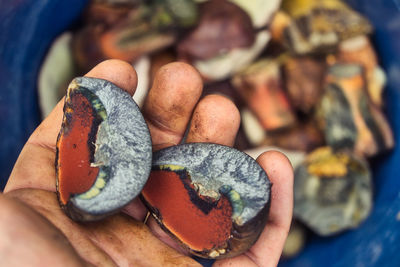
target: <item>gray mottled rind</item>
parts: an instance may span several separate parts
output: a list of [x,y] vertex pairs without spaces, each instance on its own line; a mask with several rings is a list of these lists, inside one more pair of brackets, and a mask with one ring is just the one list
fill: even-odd
[[78,208],[92,215],[100,215],[112,212],[121,208],[129,202],[140,193],[148,178],[151,168],[152,151],[151,140],[148,128],[142,115],[137,105],[129,94],[112,83],[105,80],[85,77],[81,77],[74,80],[79,86],[87,89],[94,93],[101,101],[107,113],[107,119],[100,124],[96,140],[95,160],[94,165],[108,172],[107,184],[96,197],[88,199],[81,199],[78,194],[69,200]]
[[217,192],[222,185],[230,185],[232,189],[239,193],[241,198],[244,202],[244,208],[241,217],[244,224],[256,216],[266,205],[270,200],[270,194],[271,184],[265,172],[256,161],[246,154],[235,149],[226,146],[208,143],[189,143],[171,147],[155,152],[153,156],[153,166],[170,164],[185,167],[191,176],[192,183],[200,183],[206,188]]
[[335,234],[348,229],[355,228],[367,218],[372,208],[372,186],[371,175],[367,163],[349,154],[352,162],[348,165],[359,166],[354,169],[350,169],[346,176],[337,178],[331,177],[318,177],[308,173],[306,163],[299,166],[295,172],[294,195],[294,216],[305,224],[318,234],[322,236],[327,236]]

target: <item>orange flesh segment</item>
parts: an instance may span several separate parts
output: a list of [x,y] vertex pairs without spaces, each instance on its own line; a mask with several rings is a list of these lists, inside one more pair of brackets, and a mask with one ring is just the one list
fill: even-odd
[[82,94],[76,93],[71,98],[71,105],[69,105],[73,110],[67,111],[71,117],[67,131],[64,129],[59,139],[58,144],[59,153],[58,158],[58,178],[60,199],[63,204],[66,204],[72,194],[76,194],[83,193],[89,190],[95,181],[99,171],[99,168],[95,167],[90,167],[91,161],[91,149],[89,148],[88,141],[95,116],[95,111],[87,99]]
[[[232,225],[232,208],[228,198],[222,194],[216,205],[216,206],[206,214],[191,201],[189,193],[184,184],[188,185],[193,189],[189,179],[182,181],[179,175],[173,171],[157,170],[153,170],[150,175],[149,179],[142,193],[146,201],[154,208],[158,210],[161,215],[163,225],[174,235],[181,241],[192,249],[197,251],[210,250],[214,248],[222,248],[230,237]],[[204,197],[198,197],[204,200]]]

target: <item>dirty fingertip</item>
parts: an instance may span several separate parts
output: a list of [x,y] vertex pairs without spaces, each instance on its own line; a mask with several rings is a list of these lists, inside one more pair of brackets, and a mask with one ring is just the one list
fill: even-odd
[[280,179],[281,177],[285,177],[289,176],[292,180],[293,174],[293,169],[291,164],[289,160],[283,153],[276,151],[269,151],[262,153],[257,159],[257,161],[263,168],[267,173],[272,182],[276,179]]
[[115,59],[109,59],[111,60],[106,60],[102,62],[97,65],[85,75],[85,77],[98,78],[107,80],[113,83],[130,94],[130,96],[134,94],[136,89],[138,80],[136,72],[132,65],[124,61]]
[[229,146],[233,145],[240,123],[240,114],[234,103],[226,97],[219,95],[208,95],[201,100],[195,109],[192,119],[191,125],[186,142],[207,142],[216,143]]

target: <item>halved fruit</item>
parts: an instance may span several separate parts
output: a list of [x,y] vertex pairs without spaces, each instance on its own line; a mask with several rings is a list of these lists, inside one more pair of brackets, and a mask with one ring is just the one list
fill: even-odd
[[206,258],[222,258],[231,257],[242,253],[253,245],[264,228],[268,217],[270,202],[270,190],[271,184],[264,170],[249,156],[235,149],[221,145],[206,143],[193,143],[170,147],[156,152],[153,156],[153,167],[148,181],[142,192],[142,199],[162,228],[174,238],[186,249],[192,254]]
[[58,137],[56,157],[57,191],[60,204],[70,218],[75,220],[84,221],[100,219],[119,210],[139,194],[148,178],[151,169],[152,149],[149,131],[140,110],[129,94],[108,81],[92,78],[75,78],[69,86],[64,107],[64,115],[61,129]]

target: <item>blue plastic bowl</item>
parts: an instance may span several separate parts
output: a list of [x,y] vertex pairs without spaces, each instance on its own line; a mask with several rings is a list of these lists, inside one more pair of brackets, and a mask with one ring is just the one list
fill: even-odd
[[[386,112],[393,129],[397,145],[394,151],[374,161],[373,167],[375,186],[375,204],[372,214],[358,229],[330,238],[312,237],[305,250],[295,259],[280,262],[281,266],[390,266],[400,266],[400,177],[399,173],[400,159],[400,42],[400,0],[395,0],[350,0],[350,4],[370,19],[375,27],[374,41],[381,63],[388,76],[388,85],[385,92]],[[0,166],[0,189],[4,186],[20,151],[29,136],[40,122],[40,114],[37,98],[37,80],[39,69],[46,52],[54,38],[67,29],[76,20],[87,1],[77,0],[62,1],[58,0],[28,0],[10,1],[0,0]]]
[[4,188],[13,166],[23,146],[30,135],[40,122],[40,112],[38,104],[37,84],[39,69],[48,49],[55,38],[69,27],[78,17],[87,2],[80,0],[70,0],[66,1],[56,0],[22,0],[14,1],[0,0],[0,189]]

